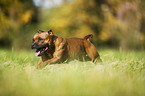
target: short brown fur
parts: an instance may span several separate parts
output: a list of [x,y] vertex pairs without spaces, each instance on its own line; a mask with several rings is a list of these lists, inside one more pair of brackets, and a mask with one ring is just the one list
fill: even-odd
[[[66,38],[55,35],[54,36],[54,32],[51,30],[47,31],[49,32],[43,32],[39,31],[39,32],[35,34],[33,38],[34,40],[33,44],[40,45],[40,46],[44,44],[49,44],[49,48],[45,53],[41,54],[40,59],[40,61],[38,63],[37,68],[41,68],[49,64],[52,64],[66,61],[67,60],[79,59],[80,60],[92,60],[93,62],[102,61],[100,58],[100,56],[94,45],[89,41],[89,37],[91,37],[94,35],[88,35],[83,38]],[[40,38],[44,39],[40,42],[39,43],[39,38]],[[33,49],[35,49],[34,47]]]

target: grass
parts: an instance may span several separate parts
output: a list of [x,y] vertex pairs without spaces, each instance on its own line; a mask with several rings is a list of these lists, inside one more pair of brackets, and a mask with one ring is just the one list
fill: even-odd
[[13,51],[1,49],[0,52],[0,96],[98,96],[145,96],[145,51],[128,51],[128,52],[113,50],[107,50],[103,49],[99,51],[102,59],[104,63],[95,64],[89,61],[87,62],[82,62],[75,60],[68,63],[60,64],[49,65],[42,69],[36,69],[37,62],[39,61],[39,58],[34,56],[34,51]]

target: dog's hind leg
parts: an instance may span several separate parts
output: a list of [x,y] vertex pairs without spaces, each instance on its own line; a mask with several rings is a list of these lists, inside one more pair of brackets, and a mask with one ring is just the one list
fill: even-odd
[[90,59],[94,62],[98,61],[102,61],[100,58],[100,56],[97,50],[93,44],[88,40],[84,40],[84,44],[85,50]]

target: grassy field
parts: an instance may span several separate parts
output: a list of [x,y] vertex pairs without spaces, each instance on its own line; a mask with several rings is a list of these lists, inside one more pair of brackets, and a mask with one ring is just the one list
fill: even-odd
[[91,62],[82,62],[75,60],[68,63],[51,65],[47,66],[42,69],[36,69],[37,62],[39,61],[39,57],[34,57],[34,51],[10,51],[1,49],[0,52],[0,96],[98,96],[145,96],[145,51],[126,51],[128,52],[108,49],[99,50],[103,63],[95,64]]

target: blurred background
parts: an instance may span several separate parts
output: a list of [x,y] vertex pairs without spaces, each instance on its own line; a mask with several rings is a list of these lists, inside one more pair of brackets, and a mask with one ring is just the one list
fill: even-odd
[[14,49],[18,50],[19,49],[30,49],[30,44],[31,46],[33,36],[38,30],[42,30],[46,31],[52,28],[57,36],[58,35],[65,37],[84,37],[85,35],[92,34],[94,35],[94,38],[90,40],[98,47],[107,47],[125,50],[145,50],[145,0],[0,0],[0,48]]

